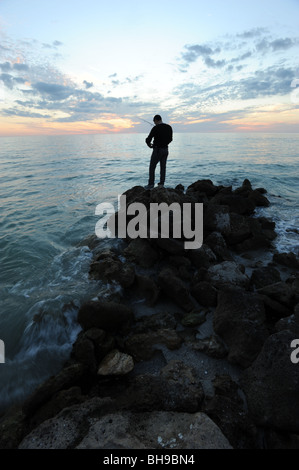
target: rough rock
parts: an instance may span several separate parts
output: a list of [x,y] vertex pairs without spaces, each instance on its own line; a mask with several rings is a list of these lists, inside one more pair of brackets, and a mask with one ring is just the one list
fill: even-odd
[[260,351],[268,335],[268,331],[264,324],[265,320],[265,315],[264,306],[258,295],[241,290],[243,289],[229,287],[224,291],[219,292],[218,297],[218,303],[214,315],[213,324],[215,332],[224,340],[229,349],[228,360],[233,363],[237,364],[244,368],[248,367],[254,360]]
[[175,276],[172,270],[166,268],[161,271],[158,277],[158,283],[164,293],[171,299],[179,306],[186,311],[189,312],[195,307],[194,303],[190,297],[190,294],[188,289],[181,279]]
[[128,246],[124,251],[124,255],[130,260],[135,262],[142,267],[147,268],[151,267],[158,261],[158,256],[157,251],[153,249],[151,245],[147,239],[140,238],[136,238],[131,241]]
[[40,407],[47,401],[51,399],[53,395],[62,390],[67,389],[71,387],[80,383],[85,373],[84,365],[80,364],[73,364],[64,368],[55,376],[51,377],[40,385],[24,402],[22,407],[23,413],[27,416],[32,416],[36,411]]
[[193,296],[198,302],[200,304],[207,307],[212,306],[216,306],[217,304],[217,299],[218,291],[213,285],[206,281],[201,281],[194,284],[191,289],[191,293]]
[[191,262],[194,266],[198,268],[203,267],[208,268],[209,266],[217,261],[217,258],[215,254],[209,246],[205,244],[203,244],[200,248],[196,249],[193,249],[189,251],[188,256]]
[[206,277],[207,281],[211,283],[214,287],[219,288],[224,287],[228,285],[233,286],[238,286],[246,288],[249,284],[249,280],[248,276],[241,271],[239,266],[236,262],[232,261],[226,261],[212,266],[208,269]]
[[148,276],[137,274],[135,280],[136,278],[136,282],[134,286],[135,287],[135,291],[142,296],[144,296],[146,300],[146,303],[150,306],[154,306],[156,303],[158,299],[160,291],[156,283],[153,279]]
[[203,410],[219,427],[229,440],[234,448],[243,449],[252,449],[256,448],[258,443],[257,430],[251,419],[248,417],[244,403],[239,393],[239,388],[236,382],[233,381],[230,376],[226,375],[216,376],[213,382],[215,393],[214,397],[206,403]]
[[102,376],[113,375],[125,375],[132,371],[134,367],[134,363],[133,359],[130,355],[123,353],[116,349],[114,349],[107,354],[102,360],[99,366],[97,374]]
[[230,224],[230,215],[228,206],[212,204],[207,204],[204,208],[204,228],[206,231],[213,232],[215,231],[225,235],[226,234],[230,233],[231,229]]
[[275,283],[281,281],[280,273],[279,272],[275,267],[269,265],[264,267],[258,268],[253,270],[250,280],[250,284],[255,288],[258,289]]
[[133,314],[131,309],[125,305],[114,302],[96,301],[88,301],[80,307],[78,314],[78,321],[84,330],[94,327],[110,331],[116,330],[132,322],[133,318]]
[[285,253],[287,252],[283,253],[275,253],[273,256],[273,261],[279,264],[286,266],[290,268],[298,269],[299,267],[299,261],[295,254],[293,252]]
[[156,349],[160,345],[165,345],[168,349],[172,350],[177,349],[181,346],[182,340],[174,330],[166,329],[159,329],[159,330],[146,333],[139,333],[131,335],[125,342],[125,348],[127,353],[133,356],[135,361],[148,360],[152,357]]
[[255,361],[248,369],[243,372],[243,376],[241,380],[241,386],[247,398],[248,408],[255,423],[261,426],[271,427],[275,429],[298,434],[299,432],[299,396],[298,392],[299,376],[299,369],[298,364],[293,364],[290,357],[292,352],[291,343],[294,338],[294,334],[288,330],[283,330],[268,337],[263,347]]
[[108,282],[114,281],[120,283],[124,288],[129,287],[133,284],[135,277],[135,270],[132,264],[122,262],[117,256],[117,255],[110,251],[105,251],[107,252],[102,252],[97,255],[91,264],[89,273],[91,278],[96,280],[100,280]]
[[154,411],[152,410],[186,412],[193,413],[197,411],[204,398],[204,392],[198,375],[193,368],[178,360],[173,360],[168,363],[160,372],[158,376],[144,374],[134,377],[131,381],[129,386],[123,394],[117,398],[119,406],[123,409],[131,409],[137,411]]

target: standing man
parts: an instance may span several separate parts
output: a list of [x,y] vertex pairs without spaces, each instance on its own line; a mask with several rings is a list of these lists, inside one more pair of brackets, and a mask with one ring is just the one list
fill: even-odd
[[146,143],[149,147],[153,149],[149,169],[149,179],[148,184],[144,189],[150,189],[154,188],[155,172],[156,167],[159,161],[160,163],[160,181],[158,185],[163,187],[164,186],[166,171],[166,165],[168,154],[168,145],[172,142],[173,134],[172,128],[170,125],[163,123],[160,115],[154,115],[153,121],[155,125],[146,139]]

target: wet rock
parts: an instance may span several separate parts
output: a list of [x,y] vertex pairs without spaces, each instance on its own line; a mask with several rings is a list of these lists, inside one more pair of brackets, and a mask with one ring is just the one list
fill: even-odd
[[175,330],[177,325],[177,319],[175,315],[171,313],[167,312],[158,312],[160,313],[155,313],[151,315],[138,318],[133,328],[134,333],[146,333],[150,331],[154,331],[166,329],[171,329]]
[[140,295],[145,297],[147,305],[151,306],[155,305],[157,301],[159,296],[160,290],[157,285],[153,279],[147,276],[141,275],[137,274],[139,275],[136,275],[136,292]]
[[193,311],[195,312],[191,312],[184,316],[181,321],[182,325],[186,327],[194,327],[199,325],[205,322],[206,318],[206,312],[200,311]]
[[150,192],[150,202],[153,203],[159,203],[157,204],[166,203],[167,205],[171,205],[173,203],[181,203],[183,199],[182,194],[174,189],[171,188],[157,187]]
[[159,330],[146,333],[139,333],[131,335],[125,342],[125,349],[128,354],[132,355],[135,361],[148,360],[152,357],[156,349],[161,345],[165,346],[171,350],[177,349],[181,346],[182,340],[174,330],[166,329],[159,329]]
[[241,386],[247,398],[248,407],[252,417],[256,424],[292,433],[299,434],[299,396],[298,392],[299,374],[299,369],[298,364],[293,364],[290,358],[292,350],[290,346],[294,336],[292,332],[288,330],[283,330],[268,337],[263,347],[255,361],[248,369],[244,371],[241,381]]
[[297,269],[299,268],[299,261],[295,254],[292,252],[288,252],[290,253],[275,253],[273,256],[273,261],[281,265],[288,266],[286,267]]
[[161,288],[162,292],[168,296],[172,300],[185,311],[190,312],[195,306],[190,296],[189,291],[187,287],[180,278],[176,277],[171,269],[166,268],[159,273],[158,279],[158,283]]
[[224,261],[224,262],[217,264],[213,266],[208,269],[206,277],[207,281],[217,288],[222,288],[228,285],[233,286],[238,286],[246,288],[249,284],[249,279],[247,275],[242,272],[239,265],[233,261]]
[[213,184],[214,183],[210,180],[199,180],[189,185],[186,192],[187,194],[192,193],[197,193],[201,194],[204,193],[207,197],[211,197],[215,195],[217,192],[219,188]]
[[102,360],[105,355],[115,347],[115,341],[114,337],[109,334],[105,331],[101,329],[97,328],[91,328],[86,331],[81,333],[93,343],[96,360],[97,364],[101,360]]
[[0,422],[0,449],[16,449],[21,441],[25,434],[29,432],[25,414],[24,413],[21,406],[14,406],[8,409],[5,414],[1,417]]
[[157,262],[159,257],[157,252],[153,248],[147,239],[140,238],[136,238],[131,241],[128,246],[124,251],[125,256],[139,265],[145,268],[151,267]]
[[127,411],[106,415],[91,426],[86,437],[75,447],[79,449],[95,448],[151,449],[231,449],[231,446],[219,429],[207,415],[199,412],[194,414],[159,411],[136,413]]
[[85,373],[85,367],[81,364],[73,364],[64,368],[55,376],[51,377],[40,385],[24,402],[22,407],[23,413],[27,416],[32,416],[36,411],[40,407],[47,401],[51,399],[53,395],[62,390],[67,389],[73,386],[80,384],[83,378]]
[[247,179],[245,179],[242,184],[242,186],[237,188],[234,190],[234,194],[241,195],[245,197],[248,197],[250,193],[251,193],[253,189],[252,188],[251,182]]
[[254,200],[242,196],[237,194],[225,194],[220,192],[210,200],[210,204],[224,205],[229,207],[229,212],[244,215],[249,215],[253,214],[256,207]]
[[209,266],[217,261],[217,258],[215,254],[209,246],[205,244],[203,244],[200,248],[196,249],[189,250],[188,255],[189,258],[194,267],[200,268],[201,267],[208,268]]
[[208,401],[203,410],[219,427],[232,444],[234,448],[243,449],[250,449],[259,448],[258,434],[257,429],[252,421],[248,416],[245,410],[244,404],[238,392],[238,385],[226,374],[221,376],[216,376],[213,382],[215,393],[214,397]]
[[97,367],[96,361],[95,350],[93,342],[83,333],[85,332],[80,332],[74,344],[73,345],[72,350],[71,357],[75,358],[76,361],[82,364],[93,374],[96,370],[96,365]]
[[180,361],[171,361],[163,368],[158,376],[150,375],[140,375],[132,379],[130,384],[123,396],[117,398],[119,404],[122,409],[132,409],[136,411],[152,411],[156,410],[167,411],[176,411],[193,413],[197,411],[204,397],[203,387],[195,370]]
[[192,348],[195,350],[203,352],[210,357],[217,359],[221,359],[227,356],[228,351],[227,347],[221,339],[221,338],[214,334],[207,338],[202,340],[198,339],[195,341],[191,342]]
[[228,245],[231,246],[241,243],[246,240],[252,236],[251,226],[250,225],[249,218],[239,214],[231,213],[230,216],[230,229],[225,235],[225,239]]
[[97,301],[89,301],[81,306],[78,313],[78,321],[84,330],[94,327],[110,331],[117,330],[129,324],[133,321],[133,314],[130,308],[124,305],[113,302]]
[[275,325],[275,327],[276,331],[289,330],[293,332],[294,338],[299,338],[299,304],[297,308],[295,308],[294,313],[289,316],[284,317],[286,318],[281,318]]
[[262,295],[265,295],[291,309],[295,306],[295,294],[291,286],[284,282],[280,281],[273,284],[267,285],[263,287],[258,289],[257,292]]
[[217,257],[217,261],[233,261],[233,257],[229,249],[228,248],[225,240],[221,233],[217,232],[211,232],[205,239],[205,244],[209,246]]
[[213,231],[219,232],[224,235],[230,233],[231,229],[230,224],[230,215],[228,206],[212,204],[207,204],[204,208],[204,219],[203,217],[204,225],[204,230],[211,232],[215,232]]
[[272,266],[266,266],[253,270],[250,280],[250,284],[255,288],[258,289],[275,283],[281,281],[281,279],[280,274],[278,270]]
[[248,197],[249,200],[252,200],[255,205],[256,206],[261,207],[267,207],[271,204],[270,203],[266,196],[264,196],[258,189],[254,189],[256,190],[251,191]]
[[96,256],[94,260],[91,264],[89,273],[91,278],[96,280],[100,280],[108,282],[116,281],[124,287],[129,287],[133,284],[135,277],[135,272],[134,268],[131,264],[127,263],[123,263],[117,256],[117,255],[110,251],[101,253]]
[[111,399],[107,398],[103,399],[97,397],[87,401],[82,404],[73,405],[64,409],[56,416],[43,422],[33,430],[23,439],[18,448],[21,449],[67,449],[74,448],[77,443],[81,441],[82,437],[87,434],[90,424],[90,417],[96,413],[99,415],[104,412],[105,408],[111,406]]
[[228,360],[233,363],[237,364],[244,368],[248,367],[254,360],[260,351],[268,335],[267,329],[265,326],[265,313],[264,306],[258,295],[244,291],[238,288],[227,287],[225,291],[218,292],[218,303],[214,315],[213,324],[215,332],[224,340],[229,349]]
[[206,281],[201,281],[194,284],[191,289],[191,293],[196,300],[197,300],[199,304],[204,306],[207,307],[211,306],[212,307],[217,305],[217,299],[218,291],[213,285]]
[[134,363],[133,359],[130,355],[123,353],[116,349],[114,349],[107,354],[102,360],[99,366],[97,374],[102,376],[113,375],[122,376],[120,375],[125,375],[132,371],[134,367]]

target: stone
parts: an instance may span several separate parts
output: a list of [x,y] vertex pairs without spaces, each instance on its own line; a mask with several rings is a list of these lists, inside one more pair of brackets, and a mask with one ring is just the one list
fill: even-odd
[[133,312],[129,307],[115,302],[95,301],[88,301],[80,307],[77,320],[84,330],[94,327],[109,331],[114,331],[119,329],[132,322],[133,318]]
[[254,361],[261,349],[269,333],[265,325],[265,312],[263,303],[258,295],[238,288],[227,287],[226,291],[220,291],[218,295],[218,303],[214,313],[213,324],[214,330],[224,341],[228,348],[228,360],[232,363],[237,364],[243,368],[247,367]]
[[83,378],[85,373],[85,369],[83,365],[76,363],[77,364],[72,364],[62,369],[57,375],[53,376],[48,379],[35,389],[35,390],[23,403],[22,407],[23,413],[27,416],[32,416],[36,411],[40,407],[47,401],[55,394],[63,389],[67,389],[71,387],[79,384]]
[[275,267],[269,265],[264,267],[258,268],[253,270],[250,280],[250,284],[255,288],[258,289],[274,283],[277,282],[281,281],[280,273],[279,272]]
[[217,375],[213,381],[215,393],[213,397],[205,403],[203,410],[219,427],[229,440],[233,447],[239,449],[253,449],[260,448],[258,436],[258,432],[256,427],[246,412],[243,401],[238,392],[239,391],[237,383],[232,380],[230,376],[226,375]]
[[87,434],[76,447],[78,449],[109,449],[113,448],[128,449],[230,449],[233,448],[220,430],[206,414],[199,412],[193,414],[161,411],[137,413],[126,411],[106,415],[91,426]]
[[189,291],[186,285],[180,278],[176,277],[171,269],[165,269],[162,270],[159,274],[158,279],[158,283],[162,291],[172,300],[185,311],[190,312],[195,307],[194,303],[191,298]]
[[266,196],[264,196],[258,189],[254,189],[256,190],[251,191],[248,197],[248,199],[253,201],[256,206],[260,207],[260,206],[264,207],[268,207],[270,204],[270,203]]
[[159,345],[165,345],[168,349],[173,350],[177,349],[181,346],[182,340],[174,330],[166,329],[159,329],[159,330],[146,333],[139,333],[131,335],[125,342],[125,349],[128,354],[132,355],[135,361],[149,360],[153,356],[155,351]]
[[213,231],[219,232],[224,235],[230,233],[231,230],[230,225],[230,215],[228,206],[212,204],[207,204],[204,208],[204,216],[203,220],[204,224],[204,229],[210,232],[215,232]]
[[257,289],[257,292],[262,295],[265,295],[278,302],[292,309],[295,304],[295,296],[294,291],[291,286],[286,283],[282,281],[280,281],[273,284],[267,285],[261,288]]
[[216,262],[217,258],[215,254],[209,246],[205,244],[203,244],[200,248],[196,249],[193,249],[188,252],[188,255],[189,259],[194,266],[198,268],[202,267],[207,268],[212,264]]
[[194,311],[195,312],[191,312],[185,315],[184,316],[181,321],[182,325],[186,327],[194,327],[199,325],[205,322],[206,318],[206,312],[202,312]]
[[258,356],[251,366],[243,372],[241,379],[241,386],[246,396],[249,411],[254,421],[257,425],[273,428],[277,430],[298,434],[299,432],[299,396],[298,392],[299,374],[299,369],[298,364],[293,364],[290,357],[292,352],[291,343],[294,338],[294,334],[289,330],[283,330],[268,337],[263,347]]
[[217,299],[218,291],[213,285],[206,281],[201,281],[194,284],[191,289],[191,293],[196,300],[197,300],[199,304],[204,306],[207,307],[213,307],[217,305]]
[[288,252],[283,252],[285,253],[274,253],[273,257],[273,261],[278,264],[286,266],[290,268],[298,269],[299,267],[299,261],[295,254],[292,252],[286,253]]
[[123,353],[116,349],[114,349],[107,354],[102,360],[99,366],[97,374],[102,376],[113,375],[122,376],[120,375],[125,375],[132,371],[134,367],[134,363],[133,359],[130,355]]
[[216,335],[214,334],[207,338],[201,340],[199,339],[191,343],[192,347],[194,350],[203,352],[210,357],[217,359],[221,359],[227,356],[228,349],[222,340]]
[[142,267],[149,268],[153,266],[158,260],[158,256],[157,252],[153,248],[147,239],[140,238],[136,238],[131,241],[128,246],[124,251],[124,255],[129,259],[133,261]]
[[91,264],[89,274],[92,279],[110,282],[114,281],[120,284],[124,287],[130,287],[134,282],[135,276],[135,272],[134,268],[131,264],[122,262],[117,256],[116,254],[110,251],[108,251],[99,253]]
[[137,274],[136,277],[136,292],[141,295],[145,297],[146,301],[146,302],[149,306],[153,306],[155,305],[157,301],[159,296],[160,290],[154,280],[148,276]]
[[207,272],[206,278],[207,282],[211,283],[214,287],[218,288],[222,288],[228,285],[233,286],[237,286],[246,288],[249,284],[249,280],[248,276],[241,271],[240,266],[236,262],[232,261],[225,261],[210,267]]
[[224,205],[229,207],[229,212],[231,212],[243,215],[249,215],[253,214],[256,207],[255,203],[252,199],[246,198],[240,195],[234,194],[224,194],[220,192],[210,200],[210,204]]
[[214,183],[210,180],[199,180],[189,185],[186,192],[189,193],[191,192],[204,193],[209,197],[210,197],[214,196],[217,192],[219,188],[213,184]]

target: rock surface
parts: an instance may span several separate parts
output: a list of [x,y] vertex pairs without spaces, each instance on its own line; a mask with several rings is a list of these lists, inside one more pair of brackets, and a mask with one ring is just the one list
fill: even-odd
[[74,342],[69,359],[58,373],[41,384],[23,403],[9,409],[0,419],[0,449],[55,449],[93,448],[102,449],[226,449],[299,448],[298,364],[291,362],[291,342],[299,336],[299,298],[298,257],[293,253],[275,253],[275,223],[266,217],[257,217],[256,207],[268,208],[269,202],[264,188],[253,188],[247,178],[239,188],[217,186],[210,180],[197,180],[186,189],[181,185],[174,188],[154,188],[151,192],[138,185],[126,191],[126,208],[133,202],[144,204],[148,211],[150,203],[203,204],[203,245],[195,250],[185,250],[183,238],[126,239],[108,244],[89,236],[85,243],[94,251],[89,273],[91,281],[100,283],[98,296],[83,303],[78,309],[77,320],[82,329]]

